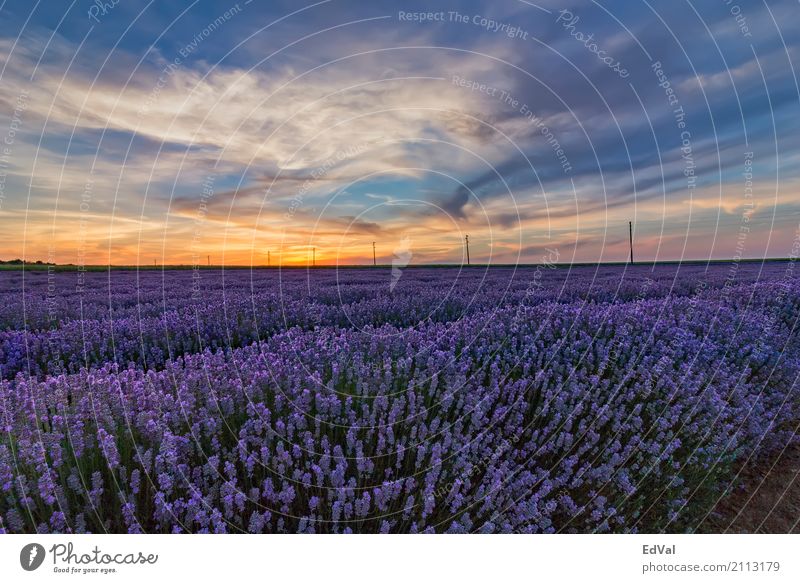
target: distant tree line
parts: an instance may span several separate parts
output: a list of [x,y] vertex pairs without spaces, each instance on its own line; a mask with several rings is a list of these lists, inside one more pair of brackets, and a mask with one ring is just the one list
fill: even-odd
[[[6,261],[0,259],[0,264],[17,265],[21,265],[26,262],[18,258]],[[56,265],[51,263],[47,263],[40,260],[33,262],[27,262],[28,264],[45,265]]]

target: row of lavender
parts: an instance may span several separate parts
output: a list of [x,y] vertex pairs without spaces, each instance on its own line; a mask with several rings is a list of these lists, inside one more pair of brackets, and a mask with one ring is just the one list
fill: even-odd
[[[312,290],[307,279],[313,279],[313,303],[339,305],[381,299],[392,286],[400,296],[405,289],[435,289],[443,297],[490,293],[496,298],[506,298],[510,303],[534,287],[537,295],[550,300],[568,302],[579,299],[602,302],[625,300],[642,295],[642,284],[647,278],[653,282],[645,297],[694,294],[700,281],[713,289],[722,285],[732,276],[731,271],[699,264],[679,265],[641,266],[616,269],[590,267],[560,268],[530,267],[452,270],[443,276],[440,269],[406,268],[398,278],[389,269],[359,270],[228,270],[223,273],[215,270],[153,272],[119,271],[83,274],[72,272],[5,272],[0,279],[0,330],[50,330],[72,320],[98,320],[160,317],[163,313],[199,305],[210,305],[221,308],[228,302],[243,296],[267,297],[287,299],[310,295]],[[737,268],[734,281],[739,284],[768,280],[786,269],[782,263],[745,263]]]
[[91,274],[80,293],[74,289],[75,273],[62,273],[53,278],[43,274],[8,277],[0,290],[0,378],[11,379],[20,373],[44,378],[49,375],[72,373],[113,362],[123,365],[131,363],[148,370],[160,370],[170,359],[208,349],[239,348],[294,327],[310,330],[321,325],[361,329],[389,324],[403,328],[429,321],[446,323],[471,314],[486,314],[497,308],[558,302],[563,303],[586,302],[609,303],[652,298],[695,296],[717,298],[722,287],[740,303],[751,290],[751,283],[780,270],[781,265],[749,265],[731,281],[728,271],[697,266],[671,267],[599,270],[587,268],[550,270],[522,269],[454,270],[443,278],[441,270],[409,270],[389,291],[392,280],[389,270],[321,271],[308,274],[301,271],[245,271],[192,273],[188,272]]
[[[518,532],[687,530],[696,527],[731,483],[733,466],[750,455],[788,444],[800,416],[800,346],[795,326],[800,309],[800,281],[781,277],[786,266],[729,287],[722,267],[704,275],[703,283],[679,281],[680,294],[661,293],[665,278],[637,278],[622,301],[587,301],[527,293],[513,302],[496,300],[521,292],[512,277],[490,273],[479,285],[491,302],[474,295],[476,308],[456,310],[449,318],[425,319],[448,294],[447,271],[428,282],[426,272],[406,278],[407,294],[387,294],[387,304],[364,302],[373,309],[395,309],[405,321],[368,327],[322,321],[310,326],[277,326],[259,342],[237,348],[186,350],[185,355],[165,360],[159,370],[105,363],[73,374],[40,378],[24,375],[0,383],[0,528],[10,532],[54,531],[99,532]],[[372,272],[339,273],[341,287],[328,274],[310,281],[298,273],[294,291],[308,285],[307,311],[335,304],[330,293],[361,285],[377,301]],[[610,269],[604,276],[611,299],[622,278]],[[588,284],[567,279],[559,284],[567,294]],[[358,301],[338,306],[351,314]],[[404,307],[409,293],[421,304]],[[433,284],[443,291],[438,296],[427,294]],[[232,296],[252,293],[244,287]]]

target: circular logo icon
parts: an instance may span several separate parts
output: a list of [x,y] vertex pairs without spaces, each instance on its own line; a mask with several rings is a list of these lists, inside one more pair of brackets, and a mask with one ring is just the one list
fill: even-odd
[[40,567],[45,558],[45,550],[43,546],[37,543],[30,543],[23,547],[20,553],[20,563],[23,569],[27,571],[33,571]]

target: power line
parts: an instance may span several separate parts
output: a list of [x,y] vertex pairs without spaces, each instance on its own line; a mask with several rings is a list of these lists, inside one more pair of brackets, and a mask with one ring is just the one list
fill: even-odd
[[630,253],[630,264],[633,265],[634,263],[633,245],[632,230],[632,223],[633,222],[629,221],[629,231]]

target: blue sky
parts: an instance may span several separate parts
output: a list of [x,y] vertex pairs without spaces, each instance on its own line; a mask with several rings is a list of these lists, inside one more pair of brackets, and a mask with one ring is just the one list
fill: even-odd
[[463,235],[470,234],[472,261],[537,262],[558,248],[560,261],[616,261],[627,256],[627,221],[634,220],[637,255],[643,259],[762,257],[791,255],[800,222],[798,127],[800,96],[796,70],[800,8],[797,2],[524,2],[516,0],[493,2],[144,2],[0,2],[0,140],[0,258],[50,259],[65,263],[192,263],[211,255],[214,263],[264,264],[266,251],[285,263],[304,263],[313,247],[321,264],[371,262],[371,242],[376,241],[380,259],[389,262],[400,241],[410,241],[414,263],[463,261]]

